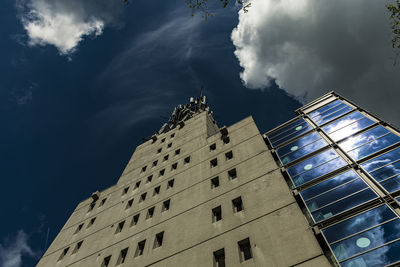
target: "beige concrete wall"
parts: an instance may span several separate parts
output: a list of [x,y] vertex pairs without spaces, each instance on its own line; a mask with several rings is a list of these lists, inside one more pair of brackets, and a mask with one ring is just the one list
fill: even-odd
[[[42,259],[38,266],[100,266],[105,256],[112,255],[110,266],[115,266],[120,250],[129,247],[125,266],[213,266],[213,251],[224,248],[227,266],[292,266],[298,264],[305,266],[329,266],[305,218],[294,199],[279,169],[267,148],[251,116],[228,128],[230,143],[224,144],[219,133],[209,136],[217,129],[208,116],[204,113],[188,121],[184,127],[159,136],[157,142],[148,141],[137,148],[120,179],[116,185],[101,192],[100,198],[91,212],[87,212],[92,200],[88,199],[79,204]],[[253,255],[251,260],[240,263],[237,241],[250,237]],[[231,200],[239,196],[243,199],[244,210],[235,214]],[[211,210],[220,204],[222,208],[222,220],[213,224]],[[154,236],[164,230],[164,241],[161,247],[153,249]],[[146,239],[144,255],[134,258],[138,242]],[[220,186],[212,189],[210,179],[219,176]],[[83,244],[77,253],[70,255],[75,245],[83,239]],[[155,207],[154,218],[146,219],[147,209]],[[162,205],[165,200],[170,200],[170,210],[162,212]],[[237,172],[237,178],[232,180],[228,176],[228,171],[234,168]],[[120,221],[125,221],[123,230],[115,235],[116,227]],[[136,214],[140,214],[138,225],[130,226],[132,219]],[[61,261],[56,261],[67,246],[71,248]],[[217,158],[219,164],[215,167],[210,167],[210,161]],[[233,152],[233,158],[228,161],[225,156],[225,152]],[[96,217],[93,227],[86,228],[89,220]],[[167,189],[167,182],[174,178],[174,187]],[[140,195],[146,192],[147,196],[145,201],[139,203]],[[81,223],[85,223],[83,228],[79,233],[73,234]],[[127,201],[134,199],[132,207],[126,210]],[[160,186],[160,194],[153,196],[154,188]],[[99,208],[99,203],[103,198],[107,198],[105,205]],[[145,183],[149,174],[154,176],[150,183]],[[177,170],[170,170],[173,163],[178,163]],[[159,178],[158,172],[165,168],[165,174]],[[140,187],[132,190],[137,181],[141,181]],[[122,195],[123,189],[129,186],[128,194]],[[216,143],[216,150],[210,151],[210,145]],[[190,163],[185,164],[184,159],[190,155]],[[176,149],[182,150],[178,156],[173,154]],[[153,160],[158,160],[157,166],[151,167]],[[146,172],[141,172],[142,166],[147,166]],[[170,159],[163,161],[163,157],[168,154]],[[162,153],[157,153],[158,148],[162,148]],[[166,137],[165,143],[159,142]],[[169,136],[175,132],[174,138]],[[171,148],[166,147],[172,142]]]

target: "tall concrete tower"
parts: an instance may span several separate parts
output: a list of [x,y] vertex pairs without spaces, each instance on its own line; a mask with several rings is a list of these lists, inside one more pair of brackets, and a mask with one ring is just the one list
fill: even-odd
[[193,99],[186,105],[175,108],[169,121],[146,142],[138,146],[116,185],[96,193],[80,203],[38,264],[41,267],[66,266],[99,267],[122,266],[212,266],[216,267],[233,266],[375,266],[396,265],[400,259],[400,226],[398,197],[400,192],[400,160],[400,139],[397,130],[332,91],[298,110],[296,118],[262,135],[251,117],[246,118],[229,127],[218,127],[204,97]]

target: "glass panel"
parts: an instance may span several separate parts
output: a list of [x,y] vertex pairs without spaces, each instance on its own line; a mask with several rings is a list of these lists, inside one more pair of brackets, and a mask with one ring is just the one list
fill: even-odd
[[284,127],[285,128],[280,129],[278,134],[275,132],[269,135],[268,137],[271,142],[271,144],[275,147],[298,136],[311,130],[312,130],[312,127],[303,119],[301,119],[289,125]]
[[396,262],[400,260],[400,240],[392,243],[372,251],[346,261],[342,262],[340,266],[347,267],[378,267],[388,265]]
[[285,146],[278,149],[277,153],[280,158],[282,163],[285,165],[295,160],[315,151],[327,145],[327,144],[321,137],[318,133],[314,132],[312,133],[293,142],[292,142]]
[[326,219],[332,216],[347,210],[364,203],[377,197],[377,196],[369,187],[368,189],[362,191],[354,195],[352,195],[325,207],[311,213],[314,218],[316,222]]
[[381,182],[382,186],[390,193],[400,190],[400,176],[396,176],[392,178],[385,181]]
[[381,126],[379,126],[370,130],[355,136],[341,143],[340,145],[353,159],[358,160],[391,145],[399,142],[400,138],[386,129]]
[[333,108],[334,107],[339,105],[343,103],[339,100],[337,100],[333,102],[320,108],[315,111],[311,112],[309,115],[310,118],[313,118],[320,115],[328,110]]
[[391,241],[400,237],[400,220],[397,219],[371,229],[331,245],[332,250],[339,261],[343,260],[354,255],[362,252],[376,247]]
[[351,235],[389,220],[397,216],[393,212],[388,206],[384,205],[365,212],[346,220],[322,230],[322,232],[327,239],[328,243],[332,243],[345,237]]
[[333,149],[329,149],[312,157],[301,162],[287,169],[288,173],[291,177],[295,185],[298,186],[321,176],[330,172],[346,165],[345,161],[340,157],[338,155]]
[[[338,105],[338,110],[328,115],[321,118],[320,120],[316,121],[317,125],[321,125],[330,121],[344,114],[353,110],[354,109],[344,104],[343,104],[339,106]],[[335,107],[334,109],[336,109]]]
[[398,148],[379,156],[372,159],[360,165],[367,171],[370,172],[375,170],[376,169],[388,164],[389,163],[394,161],[400,159],[400,148]]
[[353,134],[358,132],[367,127],[375,123],[374,122],[359,112],[354,112],[348,115],[347,115],[342,118],[327,125],[321,128],[335,141],[339,141]]
[[359,178],[359,177],[353,170],[349,170],[349,171],[343,173],[318,184],[310,188],[305,190],[300,193],[304,200],[307,200],[331,189],[341,185],[352,180]]

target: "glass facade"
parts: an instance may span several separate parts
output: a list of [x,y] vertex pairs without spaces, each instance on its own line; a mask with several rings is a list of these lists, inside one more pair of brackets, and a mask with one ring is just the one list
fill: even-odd
[[266,141],[274,149],[273,152],[279,160],[283,172],[302,205],[310,220],[310,225],[320,228],[325,241],[334,257],[337,264],[348,267],[371,266],[383,266],[393,264],[400,264],[400,211],[394,198],[400,203],[400,133],[377,118],[334,93],[329,94],[297,110],[298,118],[266,134]]

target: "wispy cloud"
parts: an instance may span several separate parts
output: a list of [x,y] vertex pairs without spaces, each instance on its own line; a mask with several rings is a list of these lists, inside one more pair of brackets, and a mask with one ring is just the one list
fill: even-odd
[[9,237],[0,244],[0,261],[1,267],[18,267],[22,266],[22,260],[23,256],[37,257],[37,253],[32,250],[28,243],[29,236],[22,230],[19,230],[15,236]]

